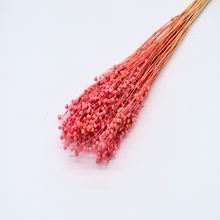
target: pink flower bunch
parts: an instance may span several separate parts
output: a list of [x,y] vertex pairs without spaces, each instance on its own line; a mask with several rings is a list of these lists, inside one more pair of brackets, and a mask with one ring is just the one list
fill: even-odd
[[[141,70],[144,74],[143,68],[147,65],[147,61],[142,64],[137,66],[133,71],[129,70],[129,65],[123,64],[114,67],[110,69],[104,74],[98,78],[96,76],[94,81],[98,81],[83,92],[76,100],[72,100],[70,105],[66,104],[67,111],[63,116],[58,115],[58,119],[62,119],[62,126],[58,126],[62,131],[61,140],[64,139],[64,150],[68,147],[78,156],[81,151],[91,152],[93,150],[97,157],[96,162],[98,163],[104,160],[108,163],[113,155],[115,155],[120,145],[122,138],[126,135],[133,124],[138,114],[144,100],[148,93],[149,88],[140,75]],[[72,143],[77,141],[77,144]]]
[[96,162],[99,163],[104,160],[108,163],[119,148],[122,138],[126,135],[133,124],[142,106],[144,100],[148,94],[151,86],[159,72],[178,45],[186,33],[190,25],[209,0],[195,0],[183,13],[173,18],[156,32],[139,48],[130,56],[122,62],[112,67],[99,77],[95,77],[96,83],[91,86],[82,93],[76,100],[72,100],[70,105],[66,104],[65,108],[68,109],[63,116],[59,115],[57,119],[62,120],[62,125],[58,128],[63,131],[59,139],[64,140],[64,149],[66,150],[68,146],[73,153],[77,157],[81,151],[90,152],[94,151],[97,156]]
[[[131,56],[121,63],[108,70],[99,77],[95,77],[94,81],[98,81],[83,92],[76,100],[72,100],[70,105],[66,104],[67,111],[63,116],[58,115],[58,119],[62,119],[62,126],[58,126],[62,131],[61,140],[64,139],[64,150],[68,147],[78,156],[81,151],[89,152],[94,151],[97,156],[96,162],[98,163],[104,160],[108,163],[113,155],[115,155],[120,145],[122,138],[126,135],[133,124],[142,106],[144,100],[147,95],[153,78],[153,74],[146,76],[146,70],[150,64],[145,48],[149,48],[152,44],[152,40],[149,40]],[[77,141],[77,144],[72,143]]]

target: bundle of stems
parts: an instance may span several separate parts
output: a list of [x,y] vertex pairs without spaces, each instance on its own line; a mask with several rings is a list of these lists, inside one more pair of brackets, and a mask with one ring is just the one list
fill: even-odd
[[64,140],[64,147],[65,151],[69,147],[71,151],[75,151],[73,156],[78,156],[81,151],[94,152],[97,156],[96,162],[99,163],[104,160],[108,163],[119,148],[122,138],[126,135],[133,124],[152,85],[158,74],[167,61],[179,44],[187,32],[190,25],[210,0],[195,0],[180,14],[174,17],[157,31],[141,46],[131,55],[119,64],[115,65],[100,76],[95,78],[96,83],[91,86],[82,93],[76,100],[72,100],[70,105],[66,104],[67,111],[62,115],[58,115],[58,119],[62,120],[62,126],[58,126],[62,131],[61,140]]

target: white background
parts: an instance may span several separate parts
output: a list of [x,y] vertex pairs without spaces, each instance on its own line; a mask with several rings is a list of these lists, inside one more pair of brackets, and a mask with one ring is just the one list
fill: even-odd
[[172,17],[180,13],[190,4],[192,0],[154,0],[109,0],[51,1],[47,0],[29,1],[6,1],[0,0],[0,113],[1,117],[0,136],[0,220],[15,219],[64,219],[91,220],[108,219],[123,220],[143,219],[158,220],[220,220],[220,214],[220,53],[220,12],[220,1],[212,0],[192,25],[187,34],[156,80],[132,129],[124,139],[118,152],[109,164],[95,164],[95,154],[82,153],[78,158],[69,158],[71,151],[63,151],[63,142],[59,140],[60,132],[57,128],[60,124],[57,118],[57,114],[63,114],[65,104],[76,98],[93,82],[93,78],[127,57]]

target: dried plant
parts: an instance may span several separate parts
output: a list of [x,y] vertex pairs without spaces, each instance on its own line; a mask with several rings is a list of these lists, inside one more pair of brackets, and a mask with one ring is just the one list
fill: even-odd
[[100,76],[94,78],[97,82],[84,91],[76,100],[72,100],[70,105],[66,104],[65,108],[68,109],[63,116],[59,115],[58,119],[62,120],[62,126],[58,126],[62,131],[61,140],[64,140],[64,150],[68,147],[78,156],[81,151],[94,152],[97,156],[96,162],[99,163],[104,160],[108,163],[113,155],[115,155],[120,145],[122,138],[126,135],[133,124],[153,83],[161,69],[177,47],[187,32],[191,24],[209,1],[210,0],[195,0],[180,14],[174,17],[157,31],[140,47],[130,56],[117,65],[115,65]]

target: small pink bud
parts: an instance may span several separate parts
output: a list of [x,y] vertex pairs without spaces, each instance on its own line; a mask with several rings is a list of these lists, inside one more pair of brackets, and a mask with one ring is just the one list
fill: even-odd
[[66,137],[69,138],[70,138],[70,133],[67,133]]
[[98,159],[97,157],[96,162],[97,164],[101,162],[99,157]]

